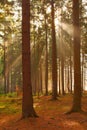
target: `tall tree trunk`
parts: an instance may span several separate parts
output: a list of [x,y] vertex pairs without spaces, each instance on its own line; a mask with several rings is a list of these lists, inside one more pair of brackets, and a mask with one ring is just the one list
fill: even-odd
[[13,81],[13,73],[12,75],[13,69],[11,67],[11,92],[14,92]]
[[71,89],[70,87],[71,94],[73,90],[72,89],[72,66],[71,55],[70,57],[70,83],[71,83],[70,85]]
[[4,92],[6,95],[7,90],[6,92],[6,50],[5,41],[4,44]]
[[10,91],[9,88],[10,90],[9,85],[9,71],[7,74],[7,93],[11,92]]
[[52,87],[53,93],[52,94],[53,98],[52,96],[53,100],[56,100],[57,98],[57,54],[56,50],[57,52],[56,47],[56,41],[55,30],[54,17],[54,0],[51,0],[51,9],[52,23]]
[[81,83],[82,91],[84,91],[84,52],[82,52],[82,68],[81,79]]
[[[60,40],[60,54],[61,68],[61,81],[62,95],[64,95],[65,94],[64,89],[64,51],[63,53],[64,45],[63,47],[64,44],[62,38],[63,32],[62,31],[62,27],[60,31],[60,37],[61,35]],[[62,20],[61,19],[61,21],[62,21]]]
[[43,78],[42,75],[42,64],[40,62],[40,91],[42,95],[43,93],[43,89],[42,78]]
[[45,86],[46,92],[45,90],[45,95],[48,95],[48,47],[47,34],[47,24],[46,19],[47,21],[46,15],[46,11],[45,14],[45,25],[46,37],[46,63],[45,68],[46,66],[45,73]]
[[61,79],[62,91],[62,95],[64,95],[65,94],[64,89],[64,61],[63,54],[61,54]]
[[[70,86],[71,88],[70,89],[71,94],[72,92],[72,58],[71,51],[70,52],[70,84],[71,82]],[[70,44],[70,48],[72,51],[72,48]]]
[[60,57],[59,59],[59,75],[58,73],[59,81],[59,94],[61,94],[61,90],[60,81],[60,75],[61,77],[60,70],[61,70],[60,65]]
[[74,31],[74,35],[73,33],[74,37],[74,42],[73,40],[74,44],[74,96],[73,101],[72,112],[76,112],[81,111],[81,93],[82,95],[81,90],[81,75],[80,60],[80,32],[79,17],[79,0],[73,0],[73,19]]
[[30,117],[35,117],[37,116],[35,111],[33,107],[33,101],[32,92],[31,77],[31,66],[30,53],[31,55],[30,50],[30,0],[22,0],[22,65],[23,81],[23,95],[22,110],[22,116],[23,118]]
[[[83,45],[82,40],[81,38],[81,43],[82,49],[81,47],[82,58],[81,71],[81,82],[82,92],[84,89],[83,82],[84,78],[83,80],[84,70],[84,52],[83,47],[82,43]],[[82,11],[83,5],[82,4],[82,0],[79,0],[80,6],[80,12],[79,10],[80,14],[80,25],[82,29],[83,17],[82,19],[84,11],[83,13]]]
[[70,92],[70,74],[69,63],[67,67],[68,71],[67,69],[68,73],[67,71],[68,75],[67,80],[67,84],[68,92]]

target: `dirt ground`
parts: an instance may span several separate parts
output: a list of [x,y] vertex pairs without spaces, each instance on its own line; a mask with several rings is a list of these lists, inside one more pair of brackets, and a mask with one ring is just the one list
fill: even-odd
[[[74,113],[66,115],[65,112],[66,112],[71,109],[72,103],[72,96],[68,95],[69,96],[64,96],[59,98],[59,99],[55,101],[52,101],[48,100],[52,97],[48,96],[43,96],[36,100],[34,104],[35,109],[37,113],[40,116],[37,118],[29,118],[20,120],[21,116],[21,112],[17,113],[9,114],[1,113],[0,116],[0,130],[87,130],[87,114],[86,112],[82,113]],[[83,110],[87,111],[87,96],[85,95],[82,100],[82,105]]]

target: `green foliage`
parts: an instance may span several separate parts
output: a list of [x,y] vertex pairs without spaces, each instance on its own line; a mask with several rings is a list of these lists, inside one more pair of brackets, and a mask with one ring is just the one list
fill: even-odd
[[[21,61],[21,5],[19,1],[18,3],[15,1],[10,2],[6,0],[6,1],[1,2],[0,5],[0,77],[1,75],[3,80],[4,73],[7,79],[7,77],[11,78],[9,75],[13,76],[12,77],[12,85],[13,87],[20,82],[20,83],[19,85],[21,86],[20,84],[21,84],[22,80],[21,71],[22,62]],[[1,86],[0,88],[2,88]]]
[[[22,87],[22,59],[21,55],[22,47],[21,48],[22,39],[21,30],[22,30],[21,26],[22,14],[21,6],[22,1],[16,1],[8,2],[8,0],[2,1],[4,0],[1,0],[0,3],[0,76],[2,76],[2,80],[5,70],[7,75],[7,77],[11,78],[13,88],[17,85],[21,87]],[[42,56],[43,58],[43,63],[45,60],[45,49],[46,43],[45,39],[46,39],[45,33],[46,35],[45,24],[45,19],[46,17],[47,25],[47,40],[49,41],[48,50],[48,57],[49,71],[51,71],[51,67],[52,59],[51,60],[52,54],[52,49],[51,44],[52,40],[51,31],[51,11],[47,11],[50,6],[50,0],[47,0],[43,2],[40,0],[34,1],[36,0],[31,0],[31,63],[32,75],[36,75],[37,70],[38,71]],[[57,43],[58,59],[60,56],[60,49],[61,39],[60,35],[61,25],[62,22],[65,26],[66,24],[67,29],[62,29],[61,33],[63,42],[62,52],[64,53],[64,59],[67,65],[69,62],[70,52],[72,57],[73,55],[73,45],[72,34],[70,34],[72,22],[72,1],[70,0],[65,0],[67,1],[61,0],[55,0],[55,18],[59,18],[58,19],[60,23],[59,27],[56,30],[56,34],[59,33],[56,36]],[[87,20],[86,13],[87,11],[86,6],[86,2],[84,3],[80,3],[80,7],[81,16],[80,14],[81,34],[81,41],[82,45],[81,45],[83,53],[87,54]],[[0,93],[4,91],[3,90],[4,86],[0,86]],[[5,58],[5,62],[4,59],[4,51],[6,51]],[[4,65],[6,65],[6,70],[4,68]]]

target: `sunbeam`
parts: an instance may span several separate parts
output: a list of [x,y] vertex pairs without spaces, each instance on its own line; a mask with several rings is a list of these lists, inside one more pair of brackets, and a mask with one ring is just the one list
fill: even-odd
[[16,66],[17,65],[21,62],[22,55],[19,55],[17,59],[9,66],[8,67],[6,70],[6,75],[7,75],[9,71],[10,73],[11,68]]

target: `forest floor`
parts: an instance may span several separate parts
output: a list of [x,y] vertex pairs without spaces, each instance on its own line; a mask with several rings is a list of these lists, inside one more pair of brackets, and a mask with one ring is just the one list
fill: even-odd
[[59,97],[58,100],[54,101],[51,101],[51,96],[46,96],[34,97],[34,104],[35,110],[37,113],[39,117],[40,118],[29,118],[20,120],[21,116],[21,99],[20,97],[2,96],[0,96],[0,130],[87,130],[87,98],[87,94],[84,94],[82,100],[82,107],[85,112],[83,113],[79,113],[65,114],[66,111],[67,113],[70,109],[72,105],[72,95],[68,94],[67,95]]

